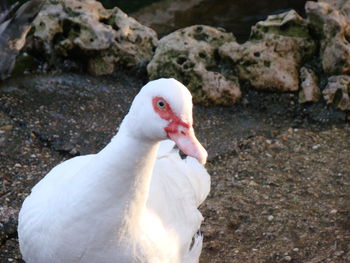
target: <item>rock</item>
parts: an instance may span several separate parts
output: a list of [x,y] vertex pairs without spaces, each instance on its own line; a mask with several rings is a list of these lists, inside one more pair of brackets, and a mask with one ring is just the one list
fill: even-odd
[[335,9],[339,10],[348,18],[350,18],[350,1],[346,0],[320,0],[317,2],[324,2],[329,4],[335,8]]
[[131,67],[144,63],[150,59],[157,44],[157,37],[155,32],[151,29],[142,25],[117,8],[109,10],[105,9],[102,4],[94,0],[82,1],[84,0],[65,0],[59,1],[49,0],[34,22],[34,30],[29,50],[37,51],[42,47],[42,54],[49,58],[49,63],[52,64],[59,62],[63,59],[67,58],[78,61],[84,65],[85,63],[89,72],[94,75],[102,75],[109,74],[122,67]]
[[234,43],[227,43],[220,47],[219,52],[220,56],[228,60],[231,65],[231,67],[236,69],[238,77],[243,80],[248,81],[255,89],[264,89],[286,91],[293,91],[298,90],[299,83],[298,78],[298,68],[301,58],[291,51],[298,48],[295,42],[287,38],[277,36],[279,37],[269,37],[259,41],[249,41],[241,45]]
[[251,180],[249,183],[249,186],[253,186],[254,187],[258,186],[258,185],[255,181]]
[[9,207],[5,205],[1,205],[0,208],[0,241],[2,245],[8,238],[16,235],[17,228],[17,224],[18,210],[11,207]]
[[283,260],[283,261],[288,262],[292,261],[292,257],[288,255],[284,257]]
[[349,74],[350,72],[350,20],[340,11],[335,8],[333,4],[329,4],[325,2],[310,2],[312,1],[306,3],[305,7],[309,22],[315,34],[320,40],[320,55],[323,69],[327,75],[336,75]]
[[329,78],[328,79],[328,83],[326,87],[323,91],[323,96],[327,103],[328,104],[334,104],[338,109],[345,110],[350,110],[350,100],[349,96],[350,92],[350,76],[344,75],[340,75],[338,76],[333,76]]
[[296,11],[290,9],[290,11],[276,15],[267,16],[269,17],[264,21],[259,21],[256,25],[252,27],[251,35],[250,39],[251,41],[264,39],[265,37],[274,36],[280,36],[287,37],[291,39],[299,45],[298,53],[305,59],[315,54],[316,50],[316,44],[312,37],[308,26],[308,22],[301,17]]
[[320,100],[321,94],[318,84],[318,79],[314,72],[310,69],[303,66],[300,70],[301,89],[299,93],[299,103],[314,102],[316,102]]
[[43,5],[45,0],[32,0],[22,5],[15,13],[15,9],[19,3],[12,5],[9,9],[4,11],[0,13],[0,81],[8,77],[9,77],[15,65],[16,58],[20,51],[23,47],[25,43],[27,34],[31,28],[32,21],[33,21],[39,12]]
[[166,36],[160,40],[154,56],[150,63],[148,64],[147,69],[150,79],[155,79],[161,77],[174,77],[183,83],[191,90],[193,97],[195,103],[200,103],[204,105],[212,104],[229,105],[233,104],[240,98],[241,94],[240,87],[236,76],[227,74],[223,74],[222,68],[220,68],[220,60],[217,53],[217,49],[226,42],[231,42],[235,43],[235,38],[231,33],[227,33],[222,30],[207,26],[197,25],[178,30]]
[[267,19],[263,21],[259,21],[256,25],[252,27],[250,39],[258,40],[263,38],[267,35],[280,35],[298,38],[302,45],[309,46],[314,44],[304,40],[310,38],[309,30],[307,26],[307,22],[294,10],[290,10],[290,11],[275,15],[270,15]]
[[333,208],[330,212],[330,214],[337,214],[338,210],[334,209]]
[[0,133],[7,132],[7,131],[11,131],[13,127],[13,125],[3,125],[5,126],[0,126]]
[[220,56],[227,60],[231,67],[235,68],[240,79],[247,81],[254,87],[258,89],[262,89],[282,91],[295,91],[299,89],[299,69],[304,59],[312,55],[315,51],[315,43],[311,40],[306,23],[294,10],[285,13],[271,16],[265,21],[258,22],[252,29],[251,40],[241,45],[233,42],[224,44],[219,50]]

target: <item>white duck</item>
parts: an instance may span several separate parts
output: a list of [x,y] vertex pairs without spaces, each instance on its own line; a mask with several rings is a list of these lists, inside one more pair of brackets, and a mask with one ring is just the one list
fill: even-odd
[[[53,168],[32,190],[31,194],[25,199],[19,215],[18,233],[21,252],[26,263],[129,263],[133,262],[162,263],[187,263],[198,262],[202,246],[202,236],[197,232],[203,219],[197,208],[207,196],[210,186],[210,178],[203,165],[206,161],[207,153],[195,136],[192,124],[192,104],[190,92],[179,82],[173,79],[159,79],[146,84],[135,98],[127,115],[124,119],[117,134],[106,147],[96,154],[76,157],[66,161]],[[195,158],[181,159],[173,142],[186,154]],[[172,140],[162,141],[168,138]]]

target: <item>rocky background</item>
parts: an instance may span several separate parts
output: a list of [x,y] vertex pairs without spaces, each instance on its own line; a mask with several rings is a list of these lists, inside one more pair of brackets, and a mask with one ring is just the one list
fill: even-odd
[[41,70],[45,72],[54,70],[75,71],[81,70],[96,76],[105,75],[130,68],[147,68],[149,79],[164,77],[175,77],[187,85],[194,95],[194,101],[203,105],[233,105],[241,98],[243,89],[253,89],[277,92],[299,92],[299,103],[317,102],[323,100],[341,110],[350,110],[348,91],[350,64],[350,46],[349,5],[348,1],[331,1],[307,2],[305,6],[306,18],[301,17],[296,11],[292,10],[271,16],[252,27],[249,40],[241,44],[237,42],[235,36],[224,29],[201,25],[192,26],[180,29],[163,37],[159,41],[155,31],[131,18],[118,8],[106,9],[97,1],[76,1],[48,1],[34,22],[22,53],[17,59],[16,73]]
[[[161,77],[175,77],[191,89],[195,104],[195,127],[200,139],[209,151],[208,169],[212,176],[212,192],[201,209],[206,219],[203,228],[205,239],[202,262],[350,262],[349,204],[350,182],[349,149],[350,71],[350,2],[345,0],[328,0],[305,3],[305,19],[293,10],[270,16],[252,27],[249,40],[239,44],[234,35],[222,29],[204,25],[195,25],[177,30],[158,39],[154,30],[141,24],[118,8],[106,9],[96,0],[49,0],[42,8],[18,53],[11,77],[0,83],[0,154],[1,158],[0,219],[0,262],[21,262],[16,237],[17,214],[22,201],[36,182],[56,164],[73,156],[95,152],[108,142],[126,112],[134,95],[146,81]],[[0,29],[7,28],[3,23]]]

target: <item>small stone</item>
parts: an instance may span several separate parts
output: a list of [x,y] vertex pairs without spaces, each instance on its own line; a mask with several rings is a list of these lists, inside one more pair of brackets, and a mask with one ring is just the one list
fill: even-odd
[[249,183],[250,186],[258,186],[258,185],[255,181],[251,180]]
[[17,163],[13,166],[16,168],[21,168],[23,166],[21,164]]
[[274,218],[274,216],[272,215],[270,215],[267,217],[268,221],[272,221]]
[[344,251],[337,251],[333,254],[336,256],[337,256],[337,257],[342,255],[343,253],[344,255]]
[[290,262],[292,259],[292,257],[288,255],[284,257],[284,261]]
[[78,149],[74,147],[75,148],[72,148],[69,152],[70,154],[74,156],[79,154],[79,153]]
[[336,214],[338,211],[336,209],[332,209],[330,212],[330,214]]
[[266,195],[261,196],[266,200],[270,199],[269,198],[269,197],[270,196]]
[[6,131],[11,131],[13,127],[12,125],[5,125],[1,127],[0,128],[1,130]]
[[317,102],[320,98],[321,96],[321,92],[318,86],[318,80],[315,73],[312,70],[305,67],[302,67],[300,70],[301,85],[301,89],[299,93],[299,101],[300,103],[311,102]]
[[295,252],[299,252],[299,248],[293,248],[294,253]]
[[318,144],[311,147],[313,148],[311,149],[315,150],[319,149],[321,146],[322,145]]
[[341,75],[337,76],[332,76],[328,78],[328,82],[327,85],[323,91],[323,96],[327,103],[328,104],[334,104],[338,109],[343,110],[350,110],[350,98],[349,94],[350,88],[350,76],[346,75]]

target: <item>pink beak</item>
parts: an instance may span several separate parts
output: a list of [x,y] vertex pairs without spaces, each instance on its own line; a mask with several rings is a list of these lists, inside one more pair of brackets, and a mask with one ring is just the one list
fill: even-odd
[[178,131],[176,132],[169,132],[167,133],[169,138],[174,141],[180,150],[187,155],[196,158],[200,163],[204,165],[206,162],[208,154],[204,147],[202,146],[196,137],[194,131],[193,127],[191,126],[188,128],[179,125],[178,127]]

